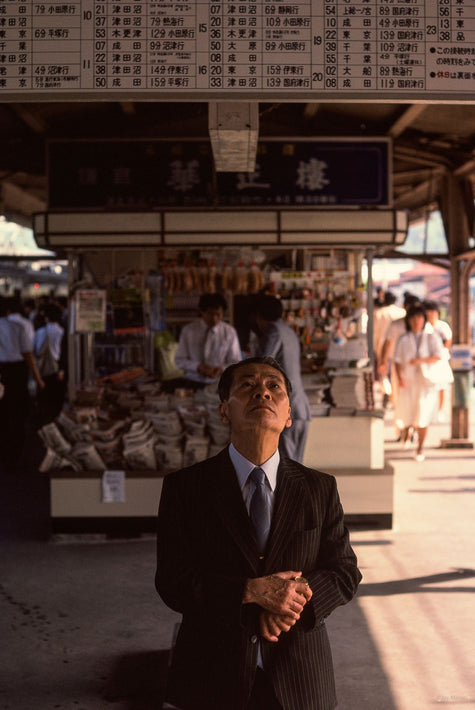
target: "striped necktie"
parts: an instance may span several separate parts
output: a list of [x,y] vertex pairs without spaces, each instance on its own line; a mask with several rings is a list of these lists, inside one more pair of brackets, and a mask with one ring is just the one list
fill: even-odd
[[266,474],[262,469],[257,467],[251,471],[250,476],[255,485],[255,490],[252,496],[250,504],[250,517],[255,529],[259,550],[262,555],[264,552],[270,528],[270,501],[265,489]]

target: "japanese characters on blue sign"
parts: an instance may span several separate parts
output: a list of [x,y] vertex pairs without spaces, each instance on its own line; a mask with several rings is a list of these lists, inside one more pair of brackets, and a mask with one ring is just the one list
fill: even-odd
[[207,141],[157,141],[51,142],[49,146],[49,209],[80,208],[130,209],[163,207],[246,206],[252,207],[267,206],[388,206],[390,202],[390,143],[387,139],[360,140],[314,140],[296,141],[282,139],[258,141],[255,173],[214,173],[211,146]]

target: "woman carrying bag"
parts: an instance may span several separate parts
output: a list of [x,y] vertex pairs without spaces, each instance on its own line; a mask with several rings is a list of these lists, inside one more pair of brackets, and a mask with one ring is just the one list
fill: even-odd
[[395,415],[403,430],[402,440],[406,445],[409,443],[411,430],[415,428],[418,440],[415,458],[419,462],[424,460],[423,448],[429,425],[437,413],[439,392],[437,381],[438,376],[436,363],[443,359],[443,346],[440,338],[426,327],[426,315],[423,306],[418,304],[410,307],[406,316],[407,332],[400,336],[396,344],[393,360],[400,389]]

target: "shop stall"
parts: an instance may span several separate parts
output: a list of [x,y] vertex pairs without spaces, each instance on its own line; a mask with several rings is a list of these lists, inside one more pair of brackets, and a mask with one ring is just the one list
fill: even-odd
[[[210,456],[228,443],[229,433],[219,420],[216,386],[197,392],[162,387],[181,374],[174,364],[174,350],[182,326],[196,317],[200,293],[222,292],[230,305],[226,317],[237,328],[243,355],[252,355],[253,335],[248,321],[256,293],[272,293],[282,300],[285,321],[295,330],[302,344],[301,368],[313,416],[303,463],[335,474],[348,521],[387,526],[392,524],[392,471],[384,462],[382,411],[375,404],[365,293],[361,280],[361,263],[378,239],[401,242],[405,235],[405,215],[386,210],[326,214],[326,227],[317,211],[291,212],[270,210],[266,212],[163,213],[107,215],[86,213],[38,215],[36,231],[37,242],[55,248],[60,244],[68,250],[70,266],[69,400],[59,418],[40,432],[47,450],[41,467],[50,474],[52,527],[55,532],[151,530],[154,523],[163,478],[168,472]],[[325,241],[323,230],[332,230],[333,242],[331,248]]]

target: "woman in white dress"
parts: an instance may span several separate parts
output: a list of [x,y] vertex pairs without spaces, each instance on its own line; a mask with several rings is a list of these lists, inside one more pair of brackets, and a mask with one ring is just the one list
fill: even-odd
[[439,392],[438,421],[440,422],[444,421],[444,415],[443,411],[445,396],[445,392],[450,384],[454,381],[452,370],[449,363],[450,357],[450,350],[452,346],[452,331],[448,323],[439,319],[440,311],[438,304],[434,301],[425,301],[424,306],[427,316],[427,320],[433,326],[434,333],[438,334],[441,339],[444,346],[441,371],[441,376],[438,388]]
[[437,385],[427,380],[423,373],[423,369],[441,360],[443,353],[443,347],[440,337],[425,329],[426,317],[424,308],[420,305],[411,306],[406,314],[407,332],[400,336],[396,344],[393,360],[395,364],[399,387],[399,394],[395,414],[396,419],[401,420],[404,428],[403,441],[407,443],[412,428],[416,429],[418,440],[417,450],[415,457],[417,461],[424,461],[423,447],[427,434],[428,427],[438,409],[438,389]]

